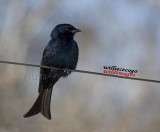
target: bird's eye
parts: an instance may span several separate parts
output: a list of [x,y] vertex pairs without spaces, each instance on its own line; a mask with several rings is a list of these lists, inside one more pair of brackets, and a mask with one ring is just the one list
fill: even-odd
[[65,28],[65,31],[69,31],[69,28]]

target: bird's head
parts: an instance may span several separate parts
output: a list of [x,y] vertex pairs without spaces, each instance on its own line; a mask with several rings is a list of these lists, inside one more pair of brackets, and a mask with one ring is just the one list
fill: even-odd
[[60,24],[56,26],[51,33],[50,37],[51,35],[51,38],[59,37],[58,38],[64,37],[73,38],[73,36],[76,34],[74,33],[81,32],[81,30],[76,28],[73,26],[69,24]]

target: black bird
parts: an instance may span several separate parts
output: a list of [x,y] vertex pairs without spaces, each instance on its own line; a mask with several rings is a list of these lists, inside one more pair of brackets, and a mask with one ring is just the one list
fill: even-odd
[[[76,33],[82,31],[78,29],[77,29],[73,26],[69,24],[60,24],[55,27],[51,33],[51,39],[45,49],[43,53],[43,56],[41,61],[41,65],[51,66],[61,68],[75,69],[77,65],[79,52],[77,43],[74,39],[75,32]],[[31,108],[24,116],[25,118],[28,117],[33,116],[39,113],[40,113],[45,117],[48,119],[51,119],[50,107],[52,91],[54,84],[62,77],[66,77],[71,73],[70,71],[56,70],[52,70],[48,69],[40,68],[40,73],[39,88],[38,93],[39,91],[39,95],[37,99]]]

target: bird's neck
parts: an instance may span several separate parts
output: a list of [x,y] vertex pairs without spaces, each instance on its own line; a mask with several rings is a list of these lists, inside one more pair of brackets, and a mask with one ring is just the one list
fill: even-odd
[[69,36],[62,35],[58,35],[60,36],[52,37],[51,38],[52,40],[62,42],[69,41],[73,41],[74,40],[73,36],[74,37],[73,35],[67,35]]

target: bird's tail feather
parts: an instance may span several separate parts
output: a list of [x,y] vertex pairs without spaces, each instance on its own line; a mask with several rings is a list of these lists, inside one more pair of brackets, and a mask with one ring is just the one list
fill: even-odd
[[51,98],[52,92],[52,88],[48,89],[46,89],[43,96],[41,107],[41,114],[48,119],[51,119],[51,114],[50,110]]
[[37,114],[41,112],[41,114],[45,117],[50,120],[51,118],[50,108],[51,98],[52,92],[52,88],[48,88],[50,89],[43,89],[41,90],[39,95],[37,99],[31,108],[24,116],[25,118],[36,115]]

